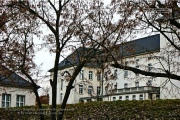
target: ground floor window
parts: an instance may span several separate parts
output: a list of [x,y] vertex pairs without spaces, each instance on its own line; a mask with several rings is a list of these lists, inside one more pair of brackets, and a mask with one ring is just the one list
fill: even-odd
[[132,100],[136,100],[136,95],[133,95],[132,98]]
[[60,93],[60,103],[62,103],[63,99],[63,93]]
[[139,96],[139,100],[143,100],[143,95],[141,93]]
[[122,96],[119,96],[119,100],[122,100]]
[[160,95],[158,93],[156,96],[156,99],[160,99]]
[[11,95],[9,94],[2,94],[2,108],[6,108],[11,107],[11,103],[10,105],[11,101]]
[[126,100],[129,100],[129,96],[126,96]]
[[25,96],[23,95],[17,95],[16,102],[16,106],[18,107],[26,105],[25,104]]
[[93,101],[91,99],[87,99],[87,102]]
[[113,97],[113,101],[117,100],[116,99],[116,97]]

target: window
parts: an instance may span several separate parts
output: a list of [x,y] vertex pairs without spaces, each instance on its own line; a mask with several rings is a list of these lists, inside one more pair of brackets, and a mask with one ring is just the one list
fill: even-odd
[[16,102],[16,107],[24,106],[25,104],[25,96],[23,95],[17,95]]
[[122,100],[122,96],[119,96],[119,100]]
[[152,86],[152,80],[148,80],[146,84],[148,86]]
[[92,80],[93,78],[93,71],[89,71],[89,80]]
[[127,78],[128,76],[128,71],[126,70],[124,70],[124,78]]
[[101,87],[99,86],[97,86],[97,95],[100,95],[101,91]]
[[126,100],[129,100],[129,96],[126,96]]
[[116,97],[113,97],[113,101],[117,100],[116,99]]
[[117,82],[114,86],[114,89],[117,89]]
[[101,73],[99,71],[97,74],[97,80],[100,81],[101,79]]
[[138,65],[136,66],[134,67],[138,69],[139,69],[139,65]]
[[136,59],[136,64],[138,64],[139,60],[140,59]]
[[150,62],[148,65],[148,71],[150,72],[152,69],[152,64]]
[[156,99],[160,99],[160,95],[158,93],[156,96]]
[[11,95],[9,94],[2,94],[2,108],[6,108],[10,107],[11,99]]
[[[139,68],[138,64],[137,66],[135,66],[136,69],[140,69]],[[138,72],[136,75],[137,76],[139,76]]]
[[114,72],[114,78],[117,78],[117,69],[115,69]]
[[141,93],[139,96],[139,100],[143,100],[143,95]]
[[91,86],[89,86],[88,89],[88,94],[91,95],[92,93],[92,91],[93,87]]
[[127,62],[126,60],[125,65],[128,65],[128,61]]
[[63,90],[63,80],[61,80],[61,90]]
[[87,102],[91,102],[92,100],[91,99],[87,99]]
[[79,85],[79,94],[83,94],[83,85]]
[[62,103],[63,99],[63,93],[60,93],[60,103]]
[[139,82],[137,80],[135,83],[135,87],[139,87]]
[[136,100],[136,95],[133,95],[132,98],[132,100]]
[[84,70],[81,70],[79,76],[82,81],[84,78]]
[[128,83],[124,83],[124,88],[128,88]]

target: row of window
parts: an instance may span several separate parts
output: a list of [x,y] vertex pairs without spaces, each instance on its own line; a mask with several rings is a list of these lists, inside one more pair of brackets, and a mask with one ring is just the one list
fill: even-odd
[[[84,78],[84,70],[81,70],[79,74],[79,77],[82,81]],[[89,71],[88,78],[89,80],[93,80],[93,71]],[[97,72],[97,80],[100,81],[101,79],[101,72]],[[114,77],[117,78],[117,69],[115,69],[114,72]]]
[[[84,78],[84,70],[81,70],[79,74],[79,77],[82,81]],[[91,80],[93,80],[93,71],[89,71],[88,79]],[[98,73],[97,76],[97,80],[101,80],[101,73]]]
[[[92,95],[93,90],[93,86],[88,86],[88,94],[91,95]],[[84,91],[83,85],[79,85],[79,94],[81,94],[82,95]],[[100,95],[101,91],[101,87],[99,86],[97,86],[97,93],[96,91],[97,95]]]
[[[148,69],[147,70],[148,72],[152,71],[152,64],[150,62],[148,65]],[[127,78],[128,76],[128,70],[124,70],[124,78]],[[139,67],[139,65],[137,65],[134,67],[138,69]],[[139,74],[136,74],[137,77]]]
[[[88,79],[91,80],[93,80],[93,71],[89,71]],[[81,70],[79,76],[80,79],[84,79],[84,70]],[[148,65],[148,71],[150,72],[152,69],[152,65],[150,62]],[[101,80],[101,74],[99,71],[97,74],[97,80]],[[127,78],[128,76],[128,70],[125,70],[124,73],[124,78]],[[117,69],[115,69],[114,72],[114,77],[117,78]],[[138,69],[139,67],[139,66],[138,64],[137,66],[134,67]],[[136,74],[137,77],[139,74]]]
[[[2,108],[6,108],[11,107],[11,94],[2,94]],[[25,104],[25,96],[23,95],[17,95],[16,98],[16,107],[24,106]]]
[[[139,82],[137,80],[135,83],[135,87],[139,87]],[[124,88],[128,88],[128,83],[124,83]]]
[[[139,96],[139,100],[144,100],[143,95],[144,94],[140,94]],[[132,95],[132,100],[137,100],[136,95]],[[129,95],[125,96],[125,100],[129,100],[129,96],[127,96]],[[119,100],[123,100],[123,96],[119,96]],[[113,101],[117,100],[116,99],[116,97],[113,97]]]

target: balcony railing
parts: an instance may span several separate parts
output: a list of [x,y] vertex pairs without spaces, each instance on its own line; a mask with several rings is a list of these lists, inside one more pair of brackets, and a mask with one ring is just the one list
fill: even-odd
[[127,88],[117,89],[110,91],[108,91],[112,93],[113,91],[114,94],[125,93],[137,93],[135,92],[139,93],[142,92],[146,93],[144,92],[153,93],[160,93],[160,87],[147,86],[144,86],[140,87],[135,87]]

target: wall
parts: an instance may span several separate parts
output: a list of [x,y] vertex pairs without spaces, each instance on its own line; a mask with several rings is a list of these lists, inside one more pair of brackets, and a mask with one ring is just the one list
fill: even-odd
[[0,98],[1,102],[0,103],[0,107],[2,107],[2,95],[3,93],[10,94],[11,94],[11,107],[16,107],[16,99],[17,95],[24,95],[25,97],[25,106],[28,106],[35,105],[36,98],[32,90],[32,89],[17,88],[13,87],[0,87]]

